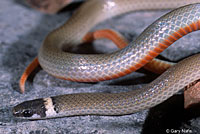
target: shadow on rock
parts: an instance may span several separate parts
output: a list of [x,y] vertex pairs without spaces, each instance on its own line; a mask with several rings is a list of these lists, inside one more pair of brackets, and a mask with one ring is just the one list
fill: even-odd
[[[151,108],[143,126],[142,134],[147,134],[152,133],[156,134],[167,133],[167,131],[169,131],[185,129],[185,130],[190,128],[190,120],[196,118],[200,116],[200,107],[196,107],[191,109],[184,109],[184,98],[182,94],[180,95],[175,95],[170,98],[166,101],[158,105],[153,108]],[[193,133],[195,132],[194,128],[193,130],[192,129]],[[187,126],[187,128],[184,127]]]

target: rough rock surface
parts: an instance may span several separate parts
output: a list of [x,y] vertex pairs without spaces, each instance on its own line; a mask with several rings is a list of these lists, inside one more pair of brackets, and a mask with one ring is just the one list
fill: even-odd
[[[121,116],[80,116],[34,121],[22,120],[14,118],[11,113],[12,107],[21,102],[27,100],[69,93],[88,92],[116,92],[127,91],[139,88],[155,79],[157,76],[147,71],[141,70],[125,77],[104,82],[92,83],[79,83],[66,81],[57,79],[49,75],[42,70],[36,73],[37,74],[28,81],[25,94],[20,94],[18,84],[19,78],[25,68],[37,54],[39,48],[45,36],[53,29],[64,23],[79,5],[79,4],[70,5],[66,10],[55,15],[46,15],[32,9],[26,5],[23,1],[15,0],[1,0],[0,3],[0,101],[0,134],[72,134],[130,134],[137,134],[141,133],[145,134],[154,133],[166,133],[167,130],[172,133],[176,131],[189,131],[188,133],[200,133],[200,113],[198,109],[183,110],[183,97],[182,93],[175,95],[163,103],[149,110],[145,110],[131,115]],[[108,20],[94,28],[114,28],[131,40],[135,38],[150,24],[157,18],[168,11],[141,11],[128,14]],[[177,61],[192,54],[200,52],[200,43],[199,32],[193,32],[175,43],[168,49],[162,53],[163,57],[171,61]],[[86,51],[90,53],[103,53],[117,50],[110,41],[104,40],[97,41],[92,45],[88,45],[82,49],[77,50],[81,52]]]

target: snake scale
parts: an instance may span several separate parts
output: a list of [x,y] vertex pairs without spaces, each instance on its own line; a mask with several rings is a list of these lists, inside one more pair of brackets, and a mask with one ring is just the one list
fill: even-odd
[[[67,22],[47,35],[39,51],[38,58],[40,65],[45,71],[54,76],[68,80],[77,81],[85,81],[90,82],[111,79],[120,77],[130,73],[143,66],[155,57],[175,41],[189,33],[200,29],[200,3],[188,5],[187,4],[199,2],[199,0],[129,0],[89,0],[83,4]],[[199,68],[200,64],[200,54],[187,58],[166,71],[154,81],[140,89],[128,92],[116,93],[88,93],[70,94],[33,100],[24,102],[14,107],[13,112],[14,116],[29,119],[41,119],[68,116],[83,115],[121,115],[134,113],[138,111],[152,107],[162,102],[189,84],[200,79],[200,72]],[[121,50],[112,53],[106,54],[91,55],[87,54],[75,54],[63,51],[74,45],[81,44],[81,40],[88,31],[100,22],[111,17],[136,10],[141,10],[174,8],[179,6],[183,6],[172,11],[161,17],[144,30],[137,38],[126,47]]]

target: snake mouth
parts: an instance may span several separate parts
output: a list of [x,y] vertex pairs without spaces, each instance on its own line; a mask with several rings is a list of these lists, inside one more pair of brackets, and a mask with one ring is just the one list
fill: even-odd
[[34,114],[33,113],[31,110],[27,109],[24,109],[20,106],[22,105],[20,104],[18,105],[14,107],[13,106],[12,112],[13,116],[18,117],[30,117]]
[[31,111],[29,110],[22,110],[21,106],[19,105],[21,104],[18,105],[14,107],[13,106],[12,113],[14,117],[15,117],[24,119],[32,116],[33,115]]
[[16,106],[12,109],[12,113],[14,117],[21,119],[36,120],[42,118],[38,115],[34,114],[29,110],[24,110],[22,111],[18,109],[18,105]]

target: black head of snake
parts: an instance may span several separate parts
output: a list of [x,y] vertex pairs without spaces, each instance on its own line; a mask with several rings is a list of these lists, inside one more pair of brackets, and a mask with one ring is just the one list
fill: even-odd
[[20,104],[14,107],[12,111],[14,116],[17,117],[22,117],[27,118],[31,117],[36,118],[40,117],[40,118],[45,116],[45,112],[46,110],[45,108],[43,99],[38,99],[31,101],[27,101]]

